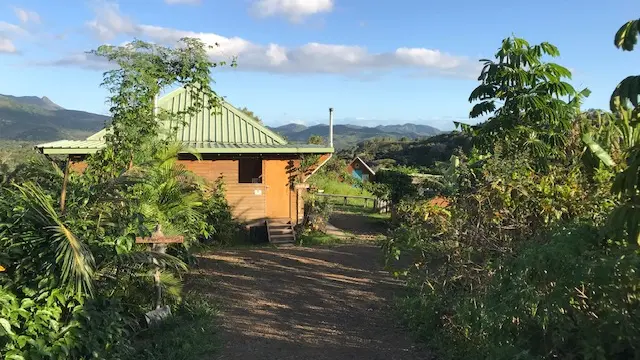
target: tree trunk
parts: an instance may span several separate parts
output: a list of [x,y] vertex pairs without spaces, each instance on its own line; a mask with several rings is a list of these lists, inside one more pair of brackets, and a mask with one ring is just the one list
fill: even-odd
[[70,158],[67,158],[66,167],[65,165],[64,174],[62,188],[60,200],[60,209],[61,213],[64,213],[65,209],[66,198],[67,186],[70,168],[71,163]]

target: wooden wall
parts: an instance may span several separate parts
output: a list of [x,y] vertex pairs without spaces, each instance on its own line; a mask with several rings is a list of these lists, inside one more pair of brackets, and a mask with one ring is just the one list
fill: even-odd
[[214,182],[221,177],[223,178],[227,201],[233,210],[233,215],[240,220],[248,221],[265,218],[266,210],[266,193],[264,184],[242,184],[238,183],[238,160],[179,160],[187,169],[200,176],[210,182]]
[[[303,197],[305,189],[296,189],[289,186],[292,167],[296,168],[300,165],[300,161],[295,159],[274,156],[263,158],[263,171],[270,169],[271,176],[267,173],[263,173],[263,178],[267,180],[262,184],[238,183],[239,162],[237,158],[223,158],[215,157],[198,160],[185,158],[177,161],[187,169],[211,183],[222,177],[225,189],[227,201],[232,208],[234,217],[242,221],[251,222],[267,218],[269,213],[274,213],[273,208],[269,211],[266,205],[282,207],[278,213],[287,214],[295,224],[302,219],[304,214],[304,204]],[[71,163],[71,170],[75,172],[83,172],[87,166],[86,161],[76,160]],[[268,187],[288,188],[285,192],[280,191],[271,193],[276,195],[277,199],[270,198],[267,203]]]

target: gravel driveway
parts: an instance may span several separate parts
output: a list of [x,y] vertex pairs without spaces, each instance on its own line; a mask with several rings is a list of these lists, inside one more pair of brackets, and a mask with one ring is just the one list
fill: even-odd
[[191,283],[218,300],[221,305],[222,349],[215,359],[267,359],[271,360],[360,359],[401,360],[428,359],[427,354],[414,345],[409,336],[398,324],[391,307],[393,292],[401,285],[381,269],[378,247],[358,244],[318,248],[262,248],[220,251],[199,257],[199,266]]

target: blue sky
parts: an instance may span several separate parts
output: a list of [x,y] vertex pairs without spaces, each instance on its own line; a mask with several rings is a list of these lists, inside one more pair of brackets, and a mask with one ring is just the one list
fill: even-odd
[[238,107],[247,106],[271,125],[299,122],[310,124],[326,121],[329,107],[334,107],[338,121],[369,125],[410,122],[428,124],[444,129],[452,129],[452,120],[466,120],[471,106],[467,101],[479,72],[477,59],[492,56],[503,38],[513,34],[533,42],[549,41],[559,47],[562,56],[555,61],[574,71],[573,84],[577,87],[589,87],[593,92],[584,107],[606,108],[611,91],[623,77],[636,73],[640,52],[624,53],[613,47],[613,34],[624,22],[640,16],[640,2],[629,0],[616,1],[614,6],[600,0],[548,0],[507,2],[396,0],[125,0],[118,1],[94,0],[46,1],[42,0],[0,0],[0,94],[44,96],[67,108],[106,113],[105,91],[99,87],[105,65],[83,53],[105,43],[121,44],[135,37],[169,45],[182,36],[197,36],[206,41],[220,43],[220,48],[211,56],[217,59],[238,56],[238,68],[214,71],[215,90]]

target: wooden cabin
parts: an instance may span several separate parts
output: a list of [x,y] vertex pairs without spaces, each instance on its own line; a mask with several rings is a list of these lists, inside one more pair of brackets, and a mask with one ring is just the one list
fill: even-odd
[[364,162],[360,157],[356,157],[347,167],[347,172],[354,178],[363,182],[369,182],[374,180],[375,175],[375,171]]
[[[306,187],[304,182],[312,173],[300,174],[298,168],[303,155],[319,155],[315,170],[324,163],[334,151],[332,147],[321,145],[305,145],[291,144],[253,118],[224,101],[218,110],[204,109],[195,116],[185,115],[182,122],[162,125],[169,129],[176,129],[175,140],[200,153],[203,159],[199,160],[189,153],[180,154],[179,161],[189,170],[207,180],[212,182],[221,177],[224,181],[227,202],[232,206],[234,217],[250,226],[268,225],[268,221],[295,225],[304,217],[302,195]],[[37,145],[36,149],[46,155],[65,155],[69,157],[72,170],[81,171],[86,167],[83,159],[104,147],[107,128],[81,141],[63,140]],[[180,87],[158,100],[158,107],[176,113],[184,111],[191,102],[189,93]],[[292,178],[303,179],[296,184]]]

